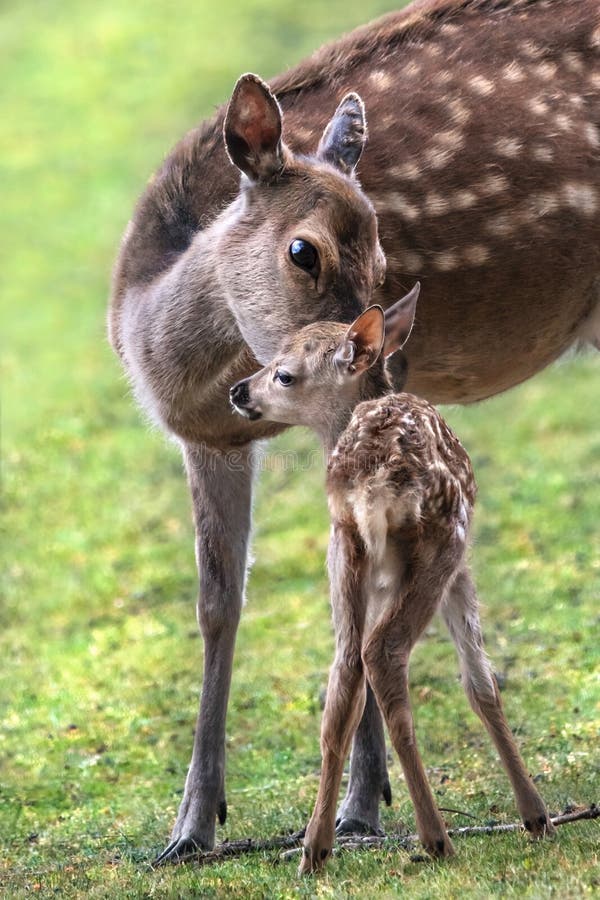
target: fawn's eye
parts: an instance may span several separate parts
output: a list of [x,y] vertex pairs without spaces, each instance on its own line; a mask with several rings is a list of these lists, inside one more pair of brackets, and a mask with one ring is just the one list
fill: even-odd
[[317,273],[319,260],[318,253],[315,247],[308,241],[301,239],[294,239],[290,245],[289,250],[290,256],[295,265],[314,275]]
[[274,376],[274,380],[279,382],[283,386],[290,386],[294,381],[294,377],[289,373],[284,370],[276,369]]

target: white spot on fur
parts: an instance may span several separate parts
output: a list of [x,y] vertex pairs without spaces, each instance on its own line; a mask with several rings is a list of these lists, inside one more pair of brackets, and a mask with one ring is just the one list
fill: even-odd
[[454,251],[446,251],[435,254],[434,259],[434,266],[441,271],[449,271],[458,267],[460,263],[458,256]]
[[438,170],[443,168],[451,162],[454,156],[453,152],[447,149],[436,147],[431,147],[424,151],[423,156],[426,163],[431,169]]
[[465,209],[470,208],[476,204],[477,200],[476,194],[468,190],[460,190],[451,195],[451,205],[459,209]]
[[387,196],[386,205],[389,210],[396,213],[408,221],[414,221],[418,219],[420,214],[418,207],[408,201],[405,196],[394,191]]
[[469,79],[469,85],[473,91],[481,96],[487,96],[493,92],[494,86],[490,80],[481,76],[475,76]]
[[561,56],[561,61],[568,70],[578,73],[582,72],[584,68],[584,64],[579,54],[572,51],[566,51]]
[[463,255],[468,264],[476,266],[481,265],[488,261],[490,257],[490,252],[488,248],[480,244],[475,244],[464,248]]
[[390,170],[390,174],[392,178],[396,178],[413,181],[419,179],[421,175],[421,171],[417,163],[411,160],[409,160],[404,163]]
[[545,81],[551,81],[555,76],[557,72],[557,65],[551,62],[542,62],[532,67],[532,70],[536,76]]
[[444,85],[450,82],[453,78],[453,72],[447,69],[443,69],[438,72],[434,75],[433,79],[435,83],[440,85]]
[[505,66],[502,73],[504,79],[510,82],[515,83],[523,81],[525,77],[525,73],[522,67],[515,60],[513,62]]
[[438,57],[442,55],[442,48],[438,44],[434,43],[424,44],[423,50],[431,56]]
[[432,216],[436,216],[443,215],[449,211],[450,207],[447,199],[441,195],[434,192],[431,192],[426,196],[424,206],[426,213]]
[[590,39],[590,46],[596,49],[600,49],[600,25],[592,33]]
[[460,27],[454,24],[450,23],[444,23],[440,29],[441,33],[448,35],[452,35],[456,34],[460,32]]
[[477,186],[480,193],[485,196],[495,196],[509,189],[509,183],[505,176],[501,174],[494,174],[488,176],[481,181]]
[[535,160],[539,162],[544,162],[548,163],[554,161],[554,152],[552,148],[547,145],[542,144],[534,146],[532,150],[532,155]]
[[388,90],[393,85],[393,80],[390,74],[383,70],[375,70],[370,74],[369,79],[374,88],[380,91]]
[[541,47],[530,40],[522,41],[519,47],[521,53],[531,59],[539,59],[543,55],[543,51]]
[[463,125],[471,118],[471,112],[465,105],[462,100],[458,98],[455,98],[448,101],[447,106],[451,117],[456,124]]
[[586,123],[584,127],[584,131],[586,138],[591,147],[598,148],[600,145],[600,132],[598,128],[594,124],[590,123]]
[[595,188],[591,184],[573,182],[569,182],[563,186],[562,193],[567,205],[586,216],[591,216],[595,214],[598,207],[598,194]]
[[402,68],[401,73],[410,78],[415,77],[420,74],[422,66],[417,63],[412,61]]
[[533,195],[530,199],[532,209],[535,214],[535,216],[540,217],[551,214],[557,211],[559,207],[559,199],[557,195],[549,192],[543,192]]
[[561,131],[568,132],[572,129],[573,123],[572,119],[568,116],[562,113],[555,116],[555,124]]
[[436,135],[436,141],[446,147],[457,150],[463,147],[465,142],[464,134],[460,131],[455,129],[444,132],[441,132]]
[[580,108],[585,104],[582,96],[574,94],[570,94],[568,98],[569,103],[577,108]]
[[600,73],[592,73],[589,78],[590,84],[595,88],[600,88]]
[[527,100],[526,105],[530,112],[536,115],[541,116],[547,114],[549,110],[548,106],[545,101],[538,97],[534,97]]
[[520,153],[522,149],[522,143],[517,138],[511,137],[504,137],[497,140],[495,146],[496,151],[500,156],[511,159],[516,158]]

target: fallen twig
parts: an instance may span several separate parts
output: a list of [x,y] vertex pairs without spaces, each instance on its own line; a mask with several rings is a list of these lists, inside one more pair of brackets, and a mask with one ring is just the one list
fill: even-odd
[[[284,860],[293,858],[301,851],[305,828],[294,833],[261,840],[249,838],[233,841],[225,841],[211,852],[195,852],[183,855],[176,862],[190,862],[201,867],[252,853],[282,850],[279,859]],[[386,836],[341,835],[336,838],[336,850],[385,849],[410,849],[419,843],[417,834],[391,834]],[[522,823],[511,823],[477,826],[468,826],[449,829],[449,835],[455,837],[467,837],[477,835],[516,832],[524,830]],[[567,811],[561,815],[550,818],[554,826],[561,826],[576,821],[600,818],[600,806],[592,803],[590,806]]]

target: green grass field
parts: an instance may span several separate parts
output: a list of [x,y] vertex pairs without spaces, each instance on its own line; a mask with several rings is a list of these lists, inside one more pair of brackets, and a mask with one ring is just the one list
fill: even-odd
[[[0,63],[4,94],[2,182],[3,550],[0,644],[0,896],[181,897],[578,897],[600,893],[600,823],[585,822],[561,828],[555,841],[534,845],[521,835],[456,840],[457,857],[448,863],[414,863],[406,853],[345,853],[333,861],[323,878],[297,881],[294,864],[265,853],[204,870],[184,867],[152,871],[147,864],[163,846],[177,809],[190,751],[201,668],[201,648],[194,617],[196,586],[189,502],[177,450],[143,423],[105,338],[105,309],[112,258],[136,198],[153,169],[181,133],[226,98],[239,72],[253,70],[268,78],[328,38],[389,8],[382,0],[307,0],[302,4],[265,0],[165,3],[20,0],[0,11]],[[524,387],[479,407],[446,412],[472,455],[481,485],[473,563],[483,599],[488,647],[501,678],[510,722],[552,812],[600,800],[600,525],[599,357],[562,362]],[[280,453],[267,458],[258,489],[253,569],[239,638],[228,725],[228,821],[218,838],[264,837],[299,828],[308,820],[318,781],[320,701],[332,652],[324,561],[327,521],[320,465],[307,465],[314,442],[298,431],[279,440],[273,451],[300,447],[307,466],[287,472]],[[457,682],[453,649],[437,622],[415,654],[412,681],[419,741],[439,804],[485,820],[514,821],[516,814],[505,777]],[[387,830],[415,825],[398,763],[391,762],[394,806],[383,814]],[[473,821],[448,812],[450,826]]]

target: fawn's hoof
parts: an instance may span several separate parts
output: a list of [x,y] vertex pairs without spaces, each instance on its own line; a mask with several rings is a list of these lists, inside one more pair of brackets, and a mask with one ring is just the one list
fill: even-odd
[[429,855],[435,859],[447,858],[455,855],[455,850],[449,837],[446,835],[430,840],[422,840],[422,842]]
[[299,866],[298,873],[300,875],[314,874],[321,870],[332,853],[332,847],[320,846],[317,841],[315,844],[307,845],[303,846],[303,853],[301,862]]
[[531,818],[527,818],[522,821],[525,828],[530,834],[533,839],[541,839],[547,837],[555,836],[556,830],[547,813],[543,813]]

